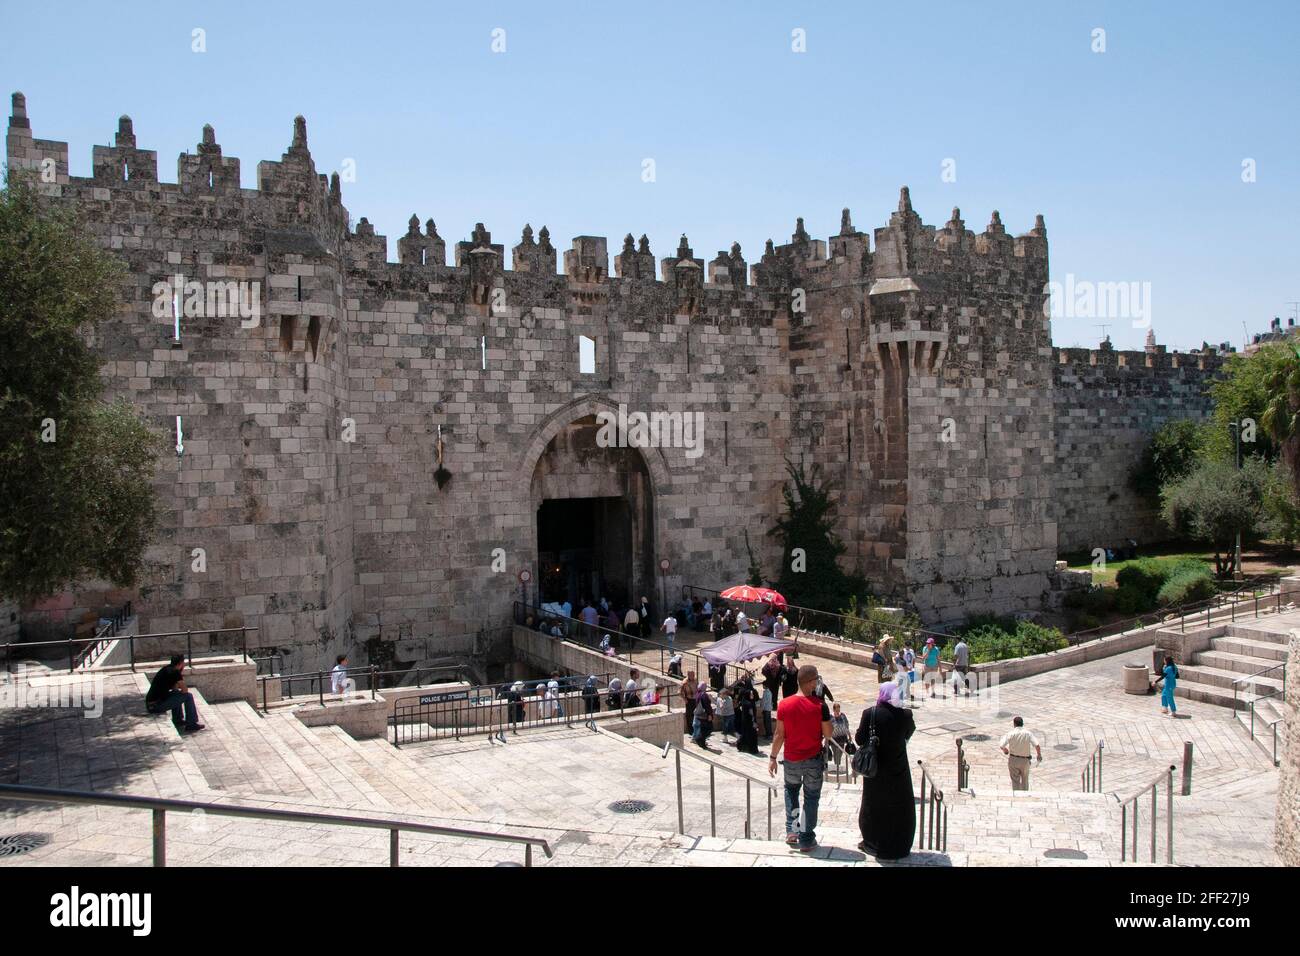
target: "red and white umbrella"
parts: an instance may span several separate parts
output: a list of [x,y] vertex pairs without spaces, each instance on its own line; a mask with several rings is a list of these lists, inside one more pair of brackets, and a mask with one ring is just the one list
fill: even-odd
[[769,604],[783,610],[787,607],[787,601],[780,593],[768,588],[755,587],[748,585],[739,585],[727,589],[721,592],[720,596],[725,599],[743,602]]

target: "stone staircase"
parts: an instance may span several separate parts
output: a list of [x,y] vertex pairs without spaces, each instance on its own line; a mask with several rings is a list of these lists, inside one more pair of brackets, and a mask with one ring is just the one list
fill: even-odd
[[[1282,707],[1284,686],[1282,665],[1286,662],[1291,629],[1286,622],[1262,619],[1249,622],[1228,624],[1224,636],[1211,639],[1212,649],[1195,654],[1192,664],[1181,667],[1176,696],[1235,709],[1236,717],[1275,764],[1284,750],[1284,725]],[[1243,678],[1253,678],[1241,683]]]

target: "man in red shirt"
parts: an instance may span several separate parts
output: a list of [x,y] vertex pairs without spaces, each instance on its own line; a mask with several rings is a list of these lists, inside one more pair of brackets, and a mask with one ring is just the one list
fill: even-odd
[[[802,665],[797,672],[799,693],[781,700],[776,713],[776,725],[769,764],[769,774],[775,777],[779,752],[785,747],[784,772],[787,844],[797,845],[802,852],[810,852],[816,848],[815,827],[824,774],[823,741],[834,739],[829,711],[824,701],[815,694],[819,676],[815,665]],[[801,789],[804,797],[804,826],[801,833],[798,828]]]

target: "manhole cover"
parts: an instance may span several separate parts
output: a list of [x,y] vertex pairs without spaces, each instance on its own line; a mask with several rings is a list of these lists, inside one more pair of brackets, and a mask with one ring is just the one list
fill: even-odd
[[633,814],[645,812],[651,810],[654,806],[651,802],[643,800],[621,800],[610,804],[609,809],[615,813],[628,814]]
[[494,867],[523,867],[524,864],[516,862],[506,862],[505,861],[494,864]]
[[49,834],[35,833],[27,833],[11,834],[0,837],[0,857],[16,856],[33,851],[48,844],[50,839]]
[[990,740],[991,736],[987,734],[975,733],[977,734],[968,734],[962,739],[972,742],[982,742]]
[[962,731],[974,729],[974,725],[963,723],[951,723],[953,724],[942,725],[941,729],[953,733],[958,733]]
[[999,718],[1008,718],[1014,716],[1013,712],[1007,711],[998,711],[996,715]]
[[1053,848],[1046,850],[1043,854],[1045,858],[1054,859],[1084,860],[1088,859],[1088,855],[1085,851],[1069,848]]
[[1059,751],[1073,751],[1077,749],[1077,745],[1069,743],[1055,744],[1053,749]]

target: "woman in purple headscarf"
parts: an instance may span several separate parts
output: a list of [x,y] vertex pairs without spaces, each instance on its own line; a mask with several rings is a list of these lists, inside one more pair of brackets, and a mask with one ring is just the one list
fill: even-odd
[[901,706],[898,687],[893,681],[880,685],[876,704],[864,711],[854,739],[862,749],[874,735],[877,741],[877,774],[872,778],[863,778],[863,793],[859,816],[859,826],[862,838],[859,848],[883,861],[901,859],[909,854],[915,834],[915,807],[911,770],[905,745],[915,729],[912,711]]

